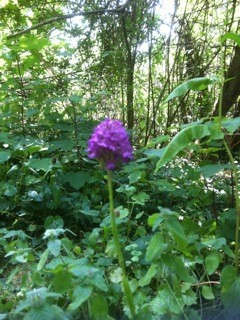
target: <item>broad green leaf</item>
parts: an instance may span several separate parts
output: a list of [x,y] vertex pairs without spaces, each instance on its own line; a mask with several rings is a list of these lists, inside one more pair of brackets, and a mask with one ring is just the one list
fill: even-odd
[[163,237],[161,233],[158,232],[154,234],[154,235],[150,241],[146,251],[146,257],[145,257],[147,261],[150,261],[153,260],[157,255],[159,259],[161,255],[167,246],[168,245],[164,242]]
[[132,173],[131,173],[128,178],[129,178],[130,185],[131,183],[135,183],[140,179],[141,179],[143,172],[141,171],[136,171]]
[[153,231],[155,231],[159,225],[163,220],[162,214],[161,216],[159,213],[156,213],[152,214],[152,215],[148,217],[148,225],[151,226]]
[[79,308],[82,304],[83,303],[91,296],[93,290],[92,286],[88,286],[86,285],[84,286],[77,286],[73,293],[73,302],[68,306],[68,310],[71,311],[73,311]]
[[153,313],[159,316],[160,315],[165,315],[163,314],[169,315],[170,313],[177,314],[181,313],[182,310],[184,306],[181,297],[178,297],[176,293],[173,293],[171,289],[167,286],[165,286],[165,287],[159,290],[156,298],[153,298],[150,303],[151,309]]
[[215,298],[211,287],[209,286],[203,285],[202,288],[202,295],[205,299],[209,300],[213,300]]
[[169,162],[182,150],[187,147],[192,140],[198,140],[202,138],[211,134],[206,124],[196,124],[198,125],[191,126],[184,129],[179,132],[171,141],[166,148],[161,158],[158,162],[156,166],[155,173],[162,167]]
[[95,320],[106,320],[108,315],[108,306],[107,301],[105,297],[99,294],[94,294],[91,298],[89,304],[89,313],[90,319]]
[[223,269],[220,280],[220,284],[222,288],[222,292],[224,293],[228,291],[228,290],[234,282],[237,276],[235,268],[232,266],[227,266]]
[[46,230],[49,229],[55,229],[62,228],[64,224],[63,218],[62,217],[57,215],[55,216],[50,215],[49,217],[48,215],[44,222],[44,226]]
[[50,253],[56,257],[60,254],[61,246],[61,241],[59,239],[56,239],[48,241],[47,247],[48,247]]
[[238,45],[239,47],[240,45],[240,35],[238,35],[234,33],[227,33],[223,35],[220,39],[221,43],[223,43],[226,39],[230,39],[235,41]]
[[11,151],[9,150],[5,150],[7,151],[1,151],[0,154],[0,164],[5,162],[10,159],[11,155]]
[[195,282],[195,278],[192,276],[190,276],[188,268],[185,266],[181,258],[179,257],[175,257],[174,260],[174,265],[176,274],[181,278],[184,282],[193,283]]
[[232,134],[236,131],[237,131],[240,126],[240,117],[235,117],[235,118],[224,120],[222,122],[222,127],[226,129],[230,134]]
[[140,287],[142,287],[148,285],[152,279],[157,273],[159,269],[158,265],[154,264],[151,264],[151,265],[144,277],[141,278],[138,283]]
[[149,195],[144,192],[140,192],[136,194],[135,194],[131,197],[132,201],[136,203],[137,204],[142,205],[146,204],[144,203],[149,200]]
[[45,304],[39,307],[33,308],[27,313],[23,319],[24,320],[48,320],[57,320],[55,319],[61,320],[65,320],[66,318],[63,311],[58,306],[45,303]]
[[38,264],[37,267],[37,271],[39,271],[44,268],[45,263],[47,262],[49,251],[49,249],[46,249],[43,254],[42,254]]
[[70,171],[72,172],[68,172],[64,177],[64,181],[69,183],[74,189],[78,190],[85,185],[85,183],[89,181],[91,177],[87,172],[76,172]]
[[223,303],[226,309],[229,313],[230,315],[235,316],[240,314],[240,306],[239,302],[240,290],[240,279],[237,275],[236,269],[232,266],[226,266],[223,270],[221,274],[220,282],[221,288],[221,295]]
[[64,269],[61,269],[56,273],[54,278],[52,282],[53,287],[54,287],[56,292],[63,294],[67,292],[72,286],[72,274],[68,271]]
[[213,165],[206,165],[199,168],[198,171],[202,172],[203,176],[206,178],[210,178],[216,174],[217,173],[225,169],[230,169],[231,167],[231,165],[229,164],[215,164]]
[[211,275],[215,272],[218,267],[220,263],[220,258],[218,253],[216,252],[214,252],[210,254],[205,258],[205,266],[207,271],[209,275]]
[[195,78],[188,80],[180,85],[172,91],[168,97],[167,96],[166,102],[167,102],[172,99],[178,97],[185,95],[188,91],[189,90],[200,91],[206,89],[208,86],[213,84],[217,82],[218,81],[217,77],[213,76],[209,77],[203,77]]
[[4,193],[5,196],[10,197],[11,197],[17,194],[18,192],[17,188],[13,185],[11,184],[6,184],[6,189]]

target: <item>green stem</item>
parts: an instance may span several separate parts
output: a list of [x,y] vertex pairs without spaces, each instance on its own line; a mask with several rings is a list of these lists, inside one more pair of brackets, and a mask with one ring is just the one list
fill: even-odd
[[225,139],[223,141],[224,145],[229,157],[231,164],[233,173],[235,188],[235,193],[236,209],[236,213],[237,215],[236,220],[235,239],[235,268],[237,275],[239,271],[239,237],[240,217],[240,201],[239,197],[240,193],[239,185],[238,181],[239,181],[238,173],[238,169],[235,162],[230,149]]
[[[240,193],[240,190],[238,182],[239,181],[238,170],[237,166],[235,162],[231,151],[225,138],[223,140],[224,146],[227,152],[232,168],[233,175],[234,179],[235,189],[236,212],[237,216],[236,219],[235,240],[235,268],[237,275],[239,272],[239,238],[240,216],[240,201],[239,197]],[[218,123],[221,131],[222,129],[222,106],[223,96],[224,74],[224,55],[222,42],[220,39],[220,74],[221,76],[220,93],[218,111],[219,114]]]
[[117,254],[120,267],[122,271],[122,281],[123,289],[125,296],[126,300],[130,310],[131,316],[133,319],[135,316],[135,308],[133,300],[133,296],[131,291],[127,277],[125,268],[125,264],[123,255],[120,244],[117,227],[114,209],[113,194],[112,180],[111,173],[110,171],[107,171],[109,198],[110,211],[111,223],[113,237],[115,249]]

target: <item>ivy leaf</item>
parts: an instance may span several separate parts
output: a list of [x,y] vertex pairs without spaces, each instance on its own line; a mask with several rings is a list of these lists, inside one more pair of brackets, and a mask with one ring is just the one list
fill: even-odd
[[70,171],[72,172],[68,172],[64,177],[64,181],[69,183],[74,189],[78,190],[85,185],[85,183],[89,181],[91,177],[88,173],[84,172],[76,172]]
[[35,169],[36,171],[40,171],[41,170],[45,172],[47,172],[49,170],[52,163],[52,159],[50,158],[45,158],[41,159],[30,159],[27,164],[29,167]]

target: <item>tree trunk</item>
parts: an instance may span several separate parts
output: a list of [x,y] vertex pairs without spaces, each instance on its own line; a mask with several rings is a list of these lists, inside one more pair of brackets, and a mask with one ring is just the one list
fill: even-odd
[[[234,55],[225,76],[226,82],[225,82],[223,87],[222,106],[222,116],[226,116],[226,115],[230,109],[236,102],[240,94],[240,47],[236,45]],[[240,104],[238,104],[234,113],[234,117],[235,116],[239,115],[239,111]],[[213,115],[216,116],[218,115],[218,111],[219,99],[216,106]]]

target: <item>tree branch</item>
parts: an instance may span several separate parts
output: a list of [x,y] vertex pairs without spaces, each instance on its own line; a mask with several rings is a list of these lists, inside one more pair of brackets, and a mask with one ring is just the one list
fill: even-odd
[[22,35],[46,25],[51,24],[58,21],[70,19],[79,16],[101,15],[102,15],[106,13],[113,13],[120,14],[124,12],[126,7],[127,7],[131,0],[127,0],[122,6],[118,7],[115,9],[110,9],[102,8],[100,9],[87,12],[81,12],[54,17],[50,19],[41,22],[23,30],[12,34],[6,37],[7,40],[12,39],[14,38]]

